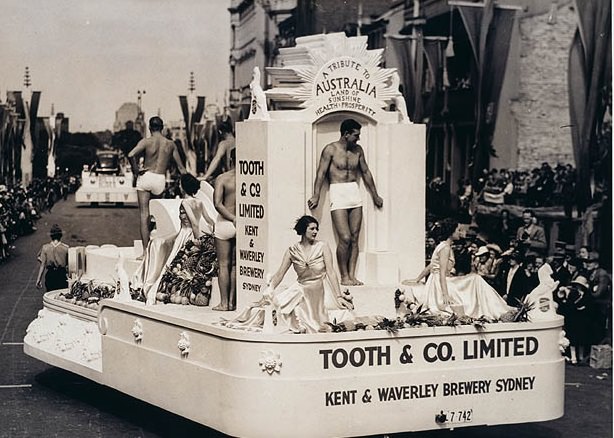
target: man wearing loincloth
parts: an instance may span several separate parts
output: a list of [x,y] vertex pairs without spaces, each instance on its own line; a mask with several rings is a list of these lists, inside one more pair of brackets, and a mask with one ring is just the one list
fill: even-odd
[[[160,117],[156,116],[149,119],[149,129],[152,137],[141,140],[128,154],[134,175],[139,175],[136,182],[137,196],[140,213],[140,230],[143,248],[146,248],[149,241],[149,202],[151,198],[162,194],[165,188],[166,178],[166,173],[169,167],[171,157],[173,158],[181,174],[187,173],[174,142],[162,136],[163,122]],[[144,152],[144,168],[138,168],[138,156]]]
[[355,278],[355,273],[359,251],[358,244],[362,218],[362,203],[358,183],[359,175],[363,178],[365,185],[369,191],[376,207],[380,209],[383,205],[383,199],[378,195],[374,180],[366,162],[363,149],[357,143],[360,137],[361,124],[352,119],[346,119],[341,123],[340,130],[341,136],[338,141],[326,145],[322,152],[318,166],[314,187],[314,194],[308,201],[309,208],[314,209],[318,207],[321,189],[324,181],[328,177],[329,185],[330,209],[334,228],[338,238],[338,243],[336,254],[342,285],[362,285],[363,283]]

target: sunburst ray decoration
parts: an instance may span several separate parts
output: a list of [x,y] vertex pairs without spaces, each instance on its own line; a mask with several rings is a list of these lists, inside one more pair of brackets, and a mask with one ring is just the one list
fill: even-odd
[[304,63],[295,65],[294,62],[284,62],[284,56],[282,52],[282,68],[293,71],[302,82],[298,86],[277,88],[266,93],[272,96],[278,93],[283,94],[301,102],[300,107],[308,108],[315,104],[316,100],[314,89],[316,81],[321,74],[323,68],[335,59],[350,59],[360,63],[361,67],[370,73],[369,82],[377,88],[377,96],[375,102],[379,108],[387,107],[400,93],[393,83],[392,76],[397,70],[393,68],[381,68],[380,66],[385,49],[368,50],[367,45],[367,36],[347,37],[342,33],[321,35],[319,41],[313,37],[297,38],[297,45],[286,53],[288,58],[293,57],[298,53],[307,53],[301,57]]

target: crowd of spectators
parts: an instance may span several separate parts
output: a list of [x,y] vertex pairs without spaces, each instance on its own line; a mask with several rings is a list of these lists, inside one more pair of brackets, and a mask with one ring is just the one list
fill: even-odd
[[76,190],[76,181],[67,176],[43,179],[35,179],[26,188],[21,184],[9,185],[0,183],[0,263],[6,260],[10,255],[18,238],[36,231],[36,222],[44,212],[50,212],[57,201],[62,199],[66,200],[69,192]]
[[[571,345],[567,355],[569,362],[576,364],[587,364],[591,345],[611,342],[611,313],[612,309],[611,274],[599,263],[599,254],[586,246],[578,248],[564,242],[556,242],[554,253],[547,254],[545,233],[531,209],[523,211],[522,222],[515,223],[505,214],[499,220],[497,233],[485,233],[475,226],[467,225],[461,238],[453,246],[456,260],[455,275],[478,273],[512,306],[522,305],[527,295],[539,284],[538,270],[547,263],[551,269],[553,279],[559,282],[554,295],[558,312],[565,317],[565,330]],[[431,217],[427,220],[426,255],[429,260],[435,248],[436,242],[430,234],[436,221]]]
[[466,211],[471,208],[471,204],[474,200],[481,203],[499,205],[504,204],[525,206],[531,208],[541,207],[560,206],[564,207],[565,213],[568,217],[572,217],[575,195],[576,169],[570,164],[558,164],[554,167],[545,161],[541,166],[530,170],[499,169],[484,170],[474,187],[469,180],[459,181],[457,194],[460,208]]

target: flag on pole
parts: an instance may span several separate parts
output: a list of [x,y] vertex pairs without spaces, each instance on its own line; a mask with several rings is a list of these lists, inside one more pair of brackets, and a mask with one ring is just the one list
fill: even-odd
[[477,90],[477,95],[475,107],[475,138],[469,165],[474,182],[479,178],[483,169],[489,168],[490,156],[495,153],[492,143],[495,127],[500,94],[505,74],[512,32],[516,18],[516,9],[509,9],[497,8],[492,0],[485,0],[483,7],[473,5],[467,6],[455,6],[458,10],[470,42],[475,69],[472,79],[472,83]]
[[[592,157],[600,157],[596,138],[607,104],[604,96],[611,92],[612,49],[611,44],[611,2],[600,0],[574,1],[578,24],[570,49],[568,73],[568,87],[572,144],[577,171],[576,192],[577,203],[579,211],[584,211],[591,201],[591,169],[593,165]],[[609,152],[611,160],[611,143]]]

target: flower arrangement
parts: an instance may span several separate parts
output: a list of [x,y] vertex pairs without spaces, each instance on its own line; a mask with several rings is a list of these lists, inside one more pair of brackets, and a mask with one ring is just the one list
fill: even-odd
[[187,242],[174,258],[162,276],[156,295],[157,302],[165,303],[206,306],[209,302],[212,284],[212,278],[217,275],[217,259],[215,249],[214,238],[208,234],[197,239]]
[[72,282],[68,290],[60,292],[55,298],[62,301],[97,310],[100,299],[113,298],[116,291],[116,286],[114,285],[102,282],[97,282],[93,280],[87,281],[82,281],[80,278]]

